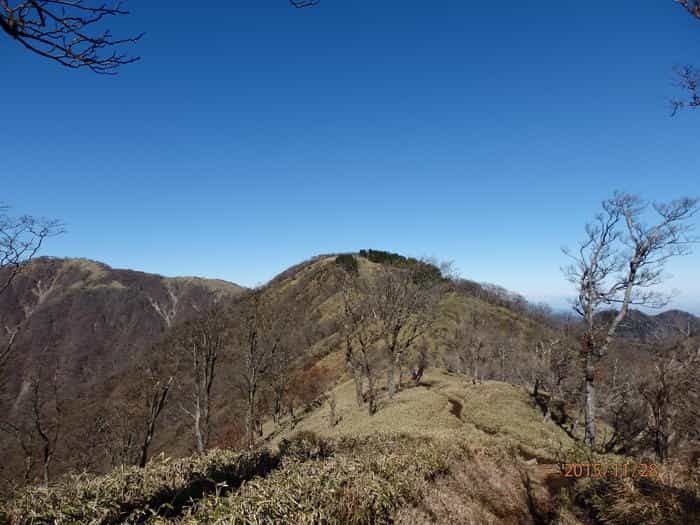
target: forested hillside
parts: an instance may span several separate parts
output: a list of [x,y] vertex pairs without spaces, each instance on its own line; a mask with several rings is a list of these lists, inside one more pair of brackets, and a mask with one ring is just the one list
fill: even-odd
[[[482,434],[503,437],[526,460],[537,456],[552,467],[574,454],[584,438],[580,350],[583,327],[573,318],[565,319],[500,288],[453,277],[448,266],[372,249],[355,253],[320,255],[290,268],[260,288],[248,290],[218,281],[171,279],[114,269],[89,261],[45,259],[32,262],[3,299],[5,311],[21,311],[6,339],[12,354],[3,371],[3,476],[7,494],[26,484],[53,484],[72,473],[101,474],[123,466],[144,467],[164,456],[175,458],[217,449],[238,450],[276,444],[299,430],[311,430],[334,438],[361,434],[371,440],[382,424],[413,439],[436,438],[435,447],[446,445],[434,431],[450,424],[433,419],[446,410],[458,422],[467,422]],[[656,346],[620,339],[603,359],[597,377],[601,423],[596,434],[596,453],[632,456],[686,466],[697,438],[693,404],[697,391],[696,378],[689,373],[697,356],[697,337],[692,333],[658,339]],[[550,491],[543,478],[524,483],[521,475],[540,476],[515,462],[509,469],[516,497],[537,497],[536,508],[523,513],[519,502],[511,510],[524,524],[561,511],[577,523],[582,515],[571,503],[557,503],[560,490]],[[205,521],[226,511],[228,503],[205,501],[201,509],[179,509]],[[527,424],[502,411],[512,395],[528,409]],[[249,466],[246,475],[265,475],[279,458],[261,456],[267,466]],[[206,474],[212,467],[204,460],[193,475],[227,482],[227,474]],[[499,516],[482,500],[471,511],[494,520]],[[395,495],[384,511],[394,517],[404,496]],[[454,375],[456,383],[423,379],[434,373]],[[179,480],[185,493],[202,490],[198,482]],[[466,490],[462,482],[445,481],[459,495]],[[495,380],[513,389],[486,387]],[[546,437],[551,432],[560,437],[558,445]],[[440,467],[432,477],[455,471]],[[416,509],[401,516],[423,515]],[[120,510],[121,520],[132,511]]]

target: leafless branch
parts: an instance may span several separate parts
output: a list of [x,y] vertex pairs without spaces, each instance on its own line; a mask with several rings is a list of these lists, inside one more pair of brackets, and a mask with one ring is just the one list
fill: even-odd
[[143,37],[143,33],[125,38],[115,38],[108,29],[100,29],[96,27],[107,18],[128,15],[119,1],[108,4],[100,4],[83,0],[1,0],[0,5],[0,29],[30,51],[69,68],[87,68],[98,74],[116,74],[120,66],[138,61],[140,57],[129,55],[120,51],[120,46],[137,42]]
[[295,7],[296,8],[302,8],[313,7],[319,4],[321,0],[290,0],[291,5]]
[[685,108],[695,108],[700,107],[700,72],[692,66],[687,65],[685,66],[678,66],[674,68],[674,72],[677,76],[676,85],[686,93],[687,97],[685,100],[675,99],[671,100],[672,115],[676,114],[678,110]]
[[674,0],[679,4],[685,9],[693,16],[698,19],[700,19],[700,0]]
[[[15,277],[22,271],[25,266],[39,251],[46,239],[64,232],[64,226],[58,221],[38,218],[27,215],[19,217],[12,217],[7,214],[9,207],[0,205],[0,295],[8,288]],[[0,7],[4,3],[0,0]]]
[[[655,203],[651,206],[656,216],[656,223],[650,226],[643,222],[650,207],[648,203],[630,194],[616,192],[613,197],[603,202],[603,213],[598,215],[595,222],[586,226],[586,236],[577,253],[568,250],[564,251],[575,262],[564,270],[567,277],[575,286],[578,295],[573,308],[583,319],[585,328],[582,343],[584,363],[586,410],[586,442],[592,445],[595,438],[595,395],[594,378],[598,360],[605,355],[619,325],[633,305],[659,308],[667,304],[668,297],[652,289],[664,279],[663,273],[666,262],[673,257],[688,253],[690,244],[699,240],[692,236],[693,225],[689,221],[698,211],[698,199],[686,197],[666,203]],[[600,317],[600,311],[613,305],[618,307],[611,317]]]

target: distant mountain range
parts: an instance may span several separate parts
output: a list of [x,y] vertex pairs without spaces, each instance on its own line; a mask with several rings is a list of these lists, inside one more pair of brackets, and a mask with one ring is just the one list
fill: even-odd
[[131,357],[161,339],[171,325],[189,318],[209,308],[222,296],[239,294],[245,288],[224,281],[195,278],[170,278],[136,271],[113,269],[104,264],[84,259],[66,259],[43,257],[31,262],[0,297],[0,329],[7,333],[16,332],[11,361],[7,365],[14,372],[7,377],[0,394],[11,399],[26,385],[26,373],[45,351],[60,357],[62,373],[72,396],[84,395],[91,387],[123,372]]
[[[618,327],[617,335],[627,339],[647,343],[653,343],[657,341],[667,341],[673,338],[685,335],[697,335],[700,331],[700,318],[688,312],[672,309],[654,315],[646,314],[638,310],[630,310],[625,318]],[[611,310],[599,314],[605,318],[610,318],[616,313]]]

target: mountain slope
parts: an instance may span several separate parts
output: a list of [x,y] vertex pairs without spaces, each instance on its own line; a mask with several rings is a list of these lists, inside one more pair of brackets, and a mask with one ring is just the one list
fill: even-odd
[[[104,470],[109,464],[101,445],[88,443],[92,425],[125,413],[127,391],[140,389],[134,373],[146,351],[162,351],[150,345],[167,335],[169,328],[205,310],[224,295],[247,300],[240,287],[225,282],[188,278],[168,278],[126,270],[114,270],[103,264],[85,260],[44,258],[34,261],[0,300],[0,312],[4,325],[19,327],[12,360],[6,368],[0,404],[7,421],[15,425],[27,422],[21,407],[27,402],[30,373],[41,363],[59,362],[61,377],[61,397],[67,399],[60,443],[52,469],[55,476],[80,463],[86,468]],[[301,328],[294,350],[293,372],[296,384],[305,391],[295,395],[294,403],[305,405],[344,373],[341,330],[342,292],[345,270],[332,255],[314,257],[283,272],[260,290],[268,300],[294,314],[294,325]],[[506,333],[523,342],[531,332],[547,328],[502,305],[493,304],[457,287],[446,294],[439,308],[438,321],[426,338],[434,361],[457,370],[462,366],[449,349],[449,338],[458,323],[476,312],[484,319],[484,330]],[[240,437],[244,403],[238,384],[241,356],[233,349],[221,356],[212,390],[212,444],[230,444]],[[168,425],[158,432],[151,452],[186,455],[192,448],[191,425],[178,406],[187,392],[176,382],[165,416]],[[20,473],[24,456],[17,440],[11,442],[6,434],[0,434],[0,451],[12,458],[11,472]],[[369,278],[380,269],[382,264],[357,256],[358,271]],[[166,363],[170,356],[149,354],[154,359]],[[485,368],[483,374],[495,376],[496,370]],[[120,421],[107,421],[113,426]]]
[[[690,313],[679,310],[669,310],[653,315],[647,314],[638,310],[630,310],[625,318],[618,327],[617,332],[618,336],[627,340],[645,343],[655,343],[672,340],[684,336],[700,333],[700,318]],[[606,311],[599,314],[603,319],[607,320],[615,315],[615,311]]]
[[[76,433],[90,424],[114,402],[112,395],[119,378],[127,377],[135,359],[163,336],[171,326],[206,310],[223,297],[235,297],[243,291],[242,287],[227,282],[193,278],[169,278],[135,271],[113,269],[104,264],[83,259],[40,258],[31,262],[0,297],[0,329],[14,335],[11,357],[0,372],[0,406],[3,416],[1,421],[16,426],[26,423],[26,418],[21,411],[26,404],[31,376],[42,368],[56,367],[60,380],[61,397],[66,400],[62,430],[63,438],[57,456],[56,471],[61,472],[60,458],[81,446]],[[12,440],[6,433],[0,433],[0,454],[7,453],[12,461],[6,461],[4,466],[23,462],[16,452],[7,452]]]
[[[0,298],[0,319],[5,327],[18,330],[14,345],[15,366],[22,368],[46,349],[60,357],[62,370],[70,384],[82,383],[88,370],[92,379],[99,381],[107,375],[118,371],[125,362],[125,356],[154,342],[172,325],[208,308],[222,295],[238,295],[243,289],[235,284],[195,278],[170,278],[134,271],[113,269],[104,264],[82,259],[64,259],[43,258],[33,261]],[[17,389],[18,384],[9,384],[9,390]],[[19,380],[23,374],[14,374]]]
[[330,524],[544,524],[573,525],[595,523],[621,524],[696,523],[700,516],[700,501],[697,494],[679,491],[661,480],[648,478],[565,478],[560,463],[619,464],[629,459],[621,456],[586,455],[562,430],[544,418],[528,394],[520,388],[494,381],[472,386],[464,376],[431,369],[420,383],[407,386],[391,401],[383,397],[382,409],[373,417],[355,407],[352,384],[342,382],[331,392],[340,421],[335,426],[329,423],[327,403],[310,411],[291,429],[287,424],[282,433],[269,436],[271,448],[239,453],[220,449],[179,461],[156,459],[144,469],[117,470],[104,477],[79,476],[67,479],[50,490],[30,489],[22,492],[4,510],[13,524],[60,522],[191,524],[325,523]]

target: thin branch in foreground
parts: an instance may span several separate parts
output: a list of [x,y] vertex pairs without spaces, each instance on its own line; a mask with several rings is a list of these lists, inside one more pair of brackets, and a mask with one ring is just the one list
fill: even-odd
[[121,2],[99,4],[83,0],[24,0],[18,1],[0,0],[0,29],[30,51],[72,69],[87,68],[98,74],[116,74],[120,66],[136,62],[140,57],[127,54],[119,50],[122,45],[134,43],[143,37],[143,33],[123,38],[115,38],[109,29],[99,29],[98,25],[107,18],[128,15],[129,11],[123,10]]
[[319,4],[321,0],[290,0],[291,5],[295,7],[296,8],[302,8],[313,7]]
[[674,67],[674,72],[676,75],[676,85],[686,92],[687,96],[686,100],[681,100],[675,99],[671,100],[672,115],[676,114],[678,110],[685,108],[693,108],[700,107],[700,71],[690,65]]

